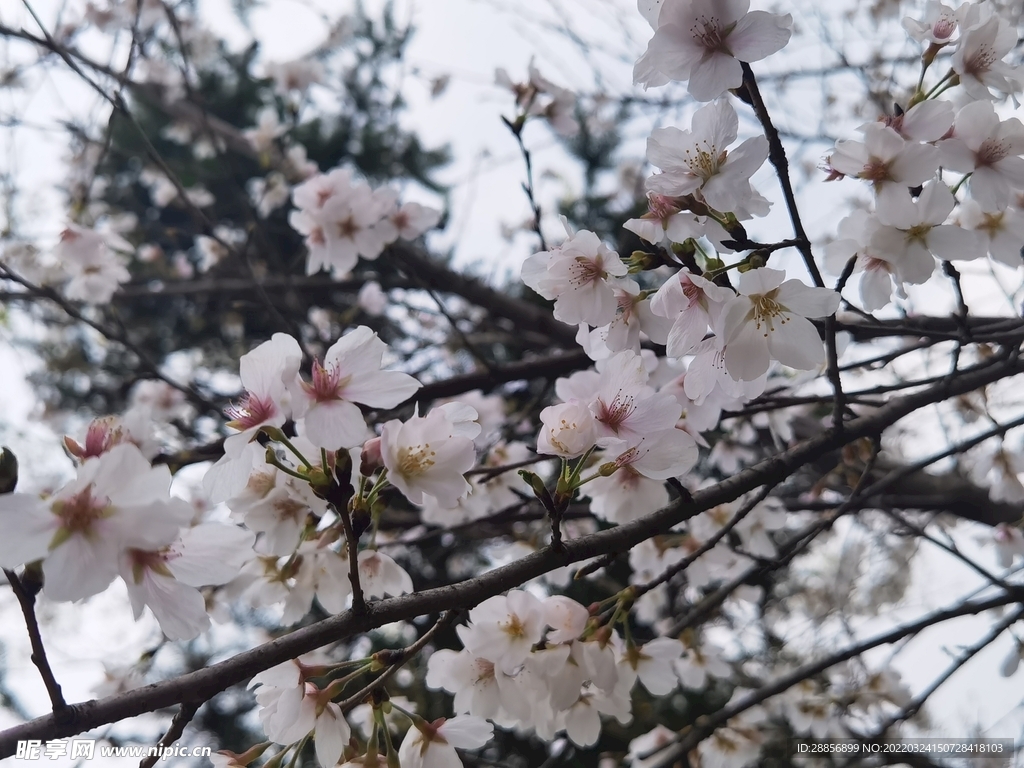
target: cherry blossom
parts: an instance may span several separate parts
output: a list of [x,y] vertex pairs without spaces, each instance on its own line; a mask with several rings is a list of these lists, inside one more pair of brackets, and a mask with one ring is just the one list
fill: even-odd
[[462,637],[464,643],[469,650],[491,661],[507,672],[512,671],[527,658],[533,645],[539,642],[543,635],[545,623],[543,604],[529,592],[513,589],[506,595],[489,598],[469,612],[470,628]]
[[82,301],[92,304],[102,304],[108,302],[121,284],[129,281],[131,276],[116,251],[128,253],[134,251],[134,247],[124,239],[112,232],[101,232],[71,224],[61,233],[60,241],[53,253],[59,259],[61,267],[70,278],[63,292],[69,299]]
[[642,333],[654,344],[665,344],[672,324],[668,319],[654,314],[651,309],[651,301],[634,282],[629,281],[614,289],[617,306],[616,315],[609,325],[591,330],[587,324],[581,323],[576,340],[592,359],[597,360],[606,358],[617,352],[629,349],[639,353]]
[[244,392],[239,402],[226,410],[231,418],[227,426],[239,431],[227,438],[224,443],[225,455],[208,470],[203,482],[206,495],[216,503],[238,494],[246,485],[258,450],[248,446],[263,427],[281,427],[291,413],[291,398],[288,386],[294,381],[301,363],[302,353],[297,341],[289,335],[278,333],[240,358],[240,377]]
[[666,352],[669,357],[681,357],[690,353],[703,338],[726,302],[734,296],[733,292],[689,271],[684,268],[664,283],[651,299],[651,311],[655,314],[673,320],[672,327],[668,334]]
[[462,768],[463,764],[455,749],[476,749],[482,747],[493,737],[493,726],[481,718],[469,716],[457,716],[450,719],[443,719],[434,723],[416,723],[409,729],[398,751],[398,756],[403,768]]
[[523,282],[547,300],[554,300],[554,318],[569,324],[585,323],[595,327],[607,325],[614,319],[617,307],[613,286],[627,273],[627,268],[615,252],[606,246],[594,232],[582,230],[574,234],[569,231],[569,237],[560,247],[534,254],[524,262],[522,270]]
[[649,479],[630,466],[626,465],[609,476],[595,478],[581,488],[581,493],[590,499],[590,511],[597,517],[608,522],[621,525],[633,521],[669,505],[670,497],[663,481]]
[[313,361],[312,381],[297,380],[292,388],[294,418],[304,418],[305,436],[317,447],[335,450],[361,445],[367,439],[367,426],[355,402],[375,408],[392,408],[405,401],[422,385],[406,373],[381,370],[381,360],[388,347],[369,327],[360,326],[346,334],[329,348],[322,362]]
[[539,453],[567,458],[574,458],[583,454],[595,445],[597,434],[597,426],[588,404],[584,401],[573,399],[568,402],[549,406],[541,411],[540,416],[542,424],[538,437],[537,449]]
[[761,135],[747,139],[730,152],[727,148],[736,141],[738,133],[738,118],[729,100],[721,99],[699,109],[694,113],[690,132],[672,127],[654,129],[648,141],[647,154],[649,162],[663,171],[650,177],[647,182],[648,189],[662,195],[681,196],[699,193],[700,198],[717,211],[732,212],[749,208],[756,213],[767,212],[767,204],[762,205],[760,196],[750,187],[749,178],[764,162],[768,155],[768,140]]
[[727,90],[740,87],[743,81],[741,62],[759,61],[780,50],[787,44],[791,36],[792,17],[759,11],[748,12],[750,0],[731,0],[725,3],[712,0],[667,0],[658,15],[655,33],[644,55],[638,60],[634,69],[634,82],[650,86],[662,85],[669,80],[687,80],[690,96],[699,101],[711,101]]
[[935,180],[925,184],[921,195],[914,202],[908,197],[898,198],[887,208],[879,210],[879,220],[884,224],[871,235],[871,246],[901,265],[913,261],[922,263],[920,273],[924,274],[923,263],[928,253],[945,260],[971,260],[984,255],[979,237],[976,233],[945,222],[956,204],[955,198],[943,182]]
[[987,212],[1000,211],[1007,207],[1011,197],[1011,190],[1024,190],[1024,126],[1018,118],[1002,120],[996,115],[993,105],[987,101],[977,101],[966,105],[957,114],[952,137],[938,143],[944,166],[952,170],[970,174],[969,187],[973,199]]
[[807,318],[825,317],[835,312],[840,302],[839,294],[824,288],[812,288],[797,280],[784,281],[785,272],[765,267],[745,272],[738,277],[738,296],[726,303],[721,320],[722,332],[726,342],[725,362],[730,376],[743,381],[750,381],[762,375],[773,358],[786,365],[801,370],[809,370],[825,362],[824,349],[817,331]]
[[1016,27],[994,13],[984,21],[964,29],[951,61],[951,67],[959,76],[960,84],[971,98],[979,100],[988,100],[992,98],[991,90],[1007,95],[1020,92],[1021,88],[1019,73],[1002,59],[1016,46],[1018,39]]
[[677,639],[665,637],[658,637],[639,647],[627,648],[623,661],[633,672],[648,691],[655,695],[666,695],[677,687],[678,681],[674,671],[674,663],[684,652],[684,645]]
[[125,581],[136,620],[140,617],[144,606],[149,605],[166,636],[173,640],[190,640],[210,626],[204,597],[196,588],[201,586],[225,584],[236,576],[245,561],[252,556],[253,533],[217,523],[205,523],[183,531],[175,542],[158,550],[131,548],[122,551],[118,563],[121,577]]
[[80,600],[103,591],[117,575],[119,554],[130,548],[158,549],[171,543],[192,517],[192,507],[182,499],[169,497],[170,473],[166,466],[152,467],[135,445],[123,443],[82,464],[75,479],[46,499],[23,493],[0,495],[0,526],[5,532],[0,541],[0,566],[10,568],[37,560],[43,560],[44,591],[52,600],[69,601]]
[[674,424],[680,416],[680,408],[674,397],[666,393],[656,393],[646,384],[648,375],[642,356],[629,350],[619,353],[609,359],[605,375],[602,379],[589,407],[597,423],[597,440],[599,444],[626,448],[638,445],[643,438]]
[[626,230],[632,231],[645,241],[656,244],[667,242],[682,243],[691,238],[695,239],[701,237],[709,227],[720,227],[712,220],[695,216],[679,207],[674,198],[653,192],[648,192],[649,212],[638,218],[628,220],[623,226]]
[[1024,214],[1018,209],[1011,207],[993,213],[985,212],[975,200],[966,200],[961,203],[958,212],[959,223],[966,228],[978,233],[982,239],[982,246],[992,258],[1010,267],[1017,267],[1021,265],[1021,249],[1024,245]]
[[907,188],[922,184],[932,178],[939,165],[939,151],[934,146],[907,141],[892,128],[879,123],[871,123],[862,128],[865,141],[842,140],[836,143],[835,150],[829,159],[831,167],[843,174],[860,178],[871,183],[878,200],[878,207],[880,211],[900,202],[907,196]]
[[950,43],[959,23],[957,12],[952,8],[936,0],[929,0],[923,20],[919,20],[904,16],[901,22],[903,27],[912,38],[919,42],[927,42],[940,46]]
[[[477,457],[471,437],[467,435],[466,421],[455,421],[443,407],[433,408],[426,416],[414,416],[405,422],[393,420],[384,424],[381,436],[381,456],[388,473],[388,480],[414,504],[423,504],[425,494],[434,497],[444,506],[451,507],[471,489],[463,474],[474,466]],[[474,438],[479,432],[479,426],[471,421],[477,415],[475,409],[465,406],[472,414],[469,422],[475,429],[468,430]]]
[[396,596],[409,593],[413,591],[412,581],[408,573],[389,556],[376,550],[363,550],[358,553],[358,570],[360,578],[360,585],[365,597],[369,598],[390,595]]
[[883,240],[880,247],[874,243],[874,236],[883,227],[876,217],[864,211],[855,211],[839,223],[839,239],[827,244],[824,250],[826,263],[834,273],[841,274],[849,258],[856,258],[854,273],[862,273],[859,289],[862,308],[868,311],[880,309],[891,302],[894,287],[898,298],[906,298],[905,284],[925,284],[935,271],[935,260],[926,249],[887,249]]

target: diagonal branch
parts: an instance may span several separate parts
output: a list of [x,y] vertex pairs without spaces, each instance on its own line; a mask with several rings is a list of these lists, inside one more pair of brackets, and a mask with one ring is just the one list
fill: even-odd
[[[894,400],[870,415],[850,421],[840,435],[830,430],[658,511],[627,524],[564,542],[560,552],[548,547],[512,563],[463,582],[367,604],[364,615],[348,611],[306,627],[198,671],[103,699],[69,706],[72,715],[65,723],[51,714],[0,732],[0,758],[12,755],[19,740],[59,738],[175,704],[209,698],[263,670],[320,647],[386,624],[427,614],[471,606],[557,568],[617,551],[624,551],[705,510],[733,500],[765,484],[777,483],[821,455],[862,437],[872,437],[899,420],[921,408],[973,390],[1008,376],[1024,372],[1024,360],[1012,358],[965,370],[960,376],[930,389]],[[1024,591],[981,603],[966,604],[950,615],[963,615],[1024,598]]]

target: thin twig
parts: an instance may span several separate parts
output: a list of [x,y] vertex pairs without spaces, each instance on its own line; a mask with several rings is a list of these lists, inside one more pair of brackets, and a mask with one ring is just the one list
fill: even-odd
[[178,711],[174,716],[168,730],[157,744],[158,748],[154,754],[149,755],[140,762],[139,768],[153,768],[160,758],[160,748],[167,748],[180,738],[186,727],[202,704],[202,702],[183,701]]
[[375,690],[382,686],[406,663],[410,660],[443,628],[453,623],[459,614],[459,610],[449,610],[444,613],[427,632],[415,642],[406,648],[395,651],[383,652],[388,654],[389,666],[374,680],[352,695],[339,705],[344,714],[360,703]]
[[32,650],[31,660],[39,671],[48,694],[55,719],[68,718],[71,714],[63,695],[61,687],[56,680],[48,659],[35,612],[35,593],[29,590],[13,570],[2,569],[21,608],[30,640]]

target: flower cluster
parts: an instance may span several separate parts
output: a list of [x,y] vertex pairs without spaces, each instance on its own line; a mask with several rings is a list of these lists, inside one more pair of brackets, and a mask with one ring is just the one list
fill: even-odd
[[307,274],[313,274],[322,269],[329,270],[337,279],[348,275],[355,266],[359,257],[370,260],[378,258],[386,246],[400,238],[414,239],[436,225],[441,213],[416,203],[397,204],[398,191],[388,187],[373,189],[366,183],[354,181],[352,173],[345,168],[337,168],[327,173],[315,175],[293,189],[292,198],[296,208],[288,217],[292,227],[304,236],[308,251]]
[[563,730],[572,742],[582,747],[595,743],[600,735],[602,714],[612,716],[625,725],[631,721],[630,692],[638,679],[650,693],[663,696],[679,685],[672,663],[684,652],[680,641],[659,637],[641,646],[624,642],[618,634],[591,621],[587,608],[564,596],[553,596],[542,600],[525,591],[514,590],[503,596],[491,597],[469,612],[470,625],[458,628],[463,651],[437,650],[428,661],[427,685],[453,692],[455,711],[489,719],[504,728],[529,729],[547,741]]
[[[865,310],[877,310],[889,304],[894,294],[904,299],[906,286],[923,284],[934,274],[936,261],[970,261],[988,256],[1013,268],[1021,264],[1020,249],[1024,242],[1024,217],[1019,198],[1024,189],[1024,127],[1018,118],[1001,119],[992,102],[1024,91],[1024,73],[1003,60],[1017,41],[1016,30],[984,3],[965,3],[954,10],[937,2],[926,20],[904,19],[904,26],[915,40],[927,43],[919,86],[910,99],[907,108],[861,127],[862,140],[840,140],[826,163],[833,177],[851,176],[869,183],[876,202],[871,210],[854,212],[839,224],[839,238],[827,247],[825,256],[836,273],[852,258],[860,274],[860,301]],[[951,69],[928,89],[925,77],[939,50],[952,48]],[[952,188],[949,176],[960,174]],[[952,94],[953,102],[939,97]]]
[[0,494],[0,526],[5,531],[0,547],[0,566],[7,568],[41,561],[44,595],[58,601],[79,601],[104,591],[118,575],[126,584],[136,619],[148,605],[170,639],[191,639],[210,626],[205,600],[198,587],[224,584],[233,578],[252,553],[253,534],[238,528],[213,522],[194,523],[195,510],[185,500],[169,496],[171,476],[167,466],[152,466],[135,444],[124,439],[117,428],[110,423],[94,425],[86,442],[86,456],[79,467],[76,478],[46,498],[26,493]]

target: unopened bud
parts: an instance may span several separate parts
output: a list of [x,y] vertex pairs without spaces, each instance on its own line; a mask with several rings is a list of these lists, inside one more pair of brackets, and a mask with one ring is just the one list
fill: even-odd
[[383,466],[380,437],[374,437],[364,443],[360,457],[360,474],[365,477],[368,477]]
[[655,255],[641,250],[637,250],[631,253],[630,258],[623,260],[627,267],[628,273],[633,274],[654,268],[660,265],[658,260]]
[[18,478],[18,462],[14,453],[9,448],[5,447],[0,450],[0,494],[4,494],[13,492],[17,484]]

